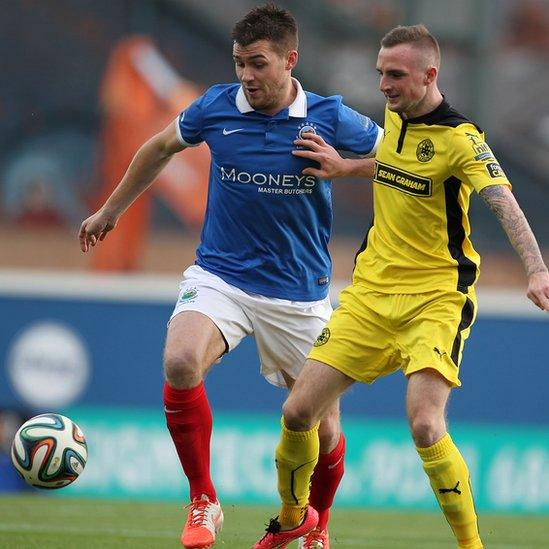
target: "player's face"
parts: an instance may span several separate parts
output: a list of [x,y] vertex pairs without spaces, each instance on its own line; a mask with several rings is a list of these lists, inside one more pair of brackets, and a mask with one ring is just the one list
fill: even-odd
[[380,75],[380,90],[386,97],[388,109],[403,114],[410,118],[422,113],[422,107],[427,94],[428,84],[432,81],[428,75],[428,68],[425,64],[420,51],[409,44],[401,44],[388,48],[382,47],[378,55],[376,68]]
[[236,74],[241,84],[247,100],[254,109],[269,114],[274,114],[287,106],[286,102],[291,85],[291,72],[297,61],[297,51],[293,50],[284,55],[282,55],[274,49],[273,44],[267,40],[259,40],[247,46],[242,46],[234,42],[233,51]]

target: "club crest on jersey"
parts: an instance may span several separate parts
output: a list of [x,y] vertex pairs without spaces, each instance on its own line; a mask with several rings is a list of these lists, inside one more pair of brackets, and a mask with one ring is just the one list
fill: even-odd
[[434,144],[430,139],[425,139],[420,142],[416,150],[416,155],[417,159],[421,162],[426,162],[430,161],[433,157],[435,153]]
[[297,138],[299,139],[303,139],[303,134],[306,133],[310,133],[317,134],[317,126],[313,123],[307,121],[300,124],[299,123]]
[[327,343],[331,335],[329,328],[325,327],[317,338],[313,345],[314,347],[318,347],[323,345]]

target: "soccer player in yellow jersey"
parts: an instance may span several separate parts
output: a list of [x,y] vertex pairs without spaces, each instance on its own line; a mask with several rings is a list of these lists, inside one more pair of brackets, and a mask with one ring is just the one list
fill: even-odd
[[447,431],[445,409],[451,389],[460,385],[459,368],[464,344],[475,318],[477,307],[474,288],[479,272],[479,257],[469,238],[468,204],[471,191],[477,191],[498,218],[523,263],[528,280],[527,296],[541,309],[549,312],[549,275],[533,233],[511,190],[511,185],[484,139],[482,131],[448,104],[436,85],[440,62],[439,44],[423,25],[393,28],[382,40],[376,67],[380,75],[380,89],[386,98],[385,136],[376,153],[375,174],[365,160],[343,159],[318,136],[308,135],[295,143],[308,148],[293,153],[319,162],[319,169],[308,168],[308,173],[323,177],[350,175],[374,176],[374,221],[357,256],[352,285],[341,293],[340,304],[318,338],[297,381],[283,408],[282,433],[275,453],[282,510],[254,549],[285,548],[300,519],[307,516],[309,480],[318,457],[318,423],[331,405],[355,380],[367,383],[401,369],[408,378],[406,405],[412,437],[435,495],[461,549],[482,549],[467,465]]

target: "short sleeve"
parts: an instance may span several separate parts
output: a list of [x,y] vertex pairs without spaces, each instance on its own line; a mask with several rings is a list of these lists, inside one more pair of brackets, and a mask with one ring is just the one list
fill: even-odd
[[450,144],[449,163],[452,173],[462,181],[469,181],[477,192],[488,186],[495,185],[505,185],[511,187],[510,183],[496,158],[484,138],[484,134],[471,124],[462,124],[454,130]]
[[382,129],[373,121],[368,117],[340,103],[338,111],[338,122],[336,134],[336,141],[335,148],[342,151],[351,152],[361,156],[373,156],[382,137],[383,133]]
[[177,134],[182,144],[187,147],[197,146],[203,141],[202,137],[203,115],[203,106],[204,96],[202,95],[197,99],[178,116],[175,122]]

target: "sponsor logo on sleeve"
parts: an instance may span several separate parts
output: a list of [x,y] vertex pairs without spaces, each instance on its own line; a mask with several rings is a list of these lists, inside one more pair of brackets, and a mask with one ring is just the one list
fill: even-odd
[[486,168],[491,178],[505,177],[505,174],[500,165],[496,162],[491,162],[486,164]]
[[478,134],[473,134],[466,131],[466,135],[470,142],[472,148],[475,154],[475,160],[485,160],[489,158],[494,158],[493,154],[490,148]]
[[490,152],[486,152],[478,154],[473,159],[477,161],[494,160],[494,157],[491,151]]

